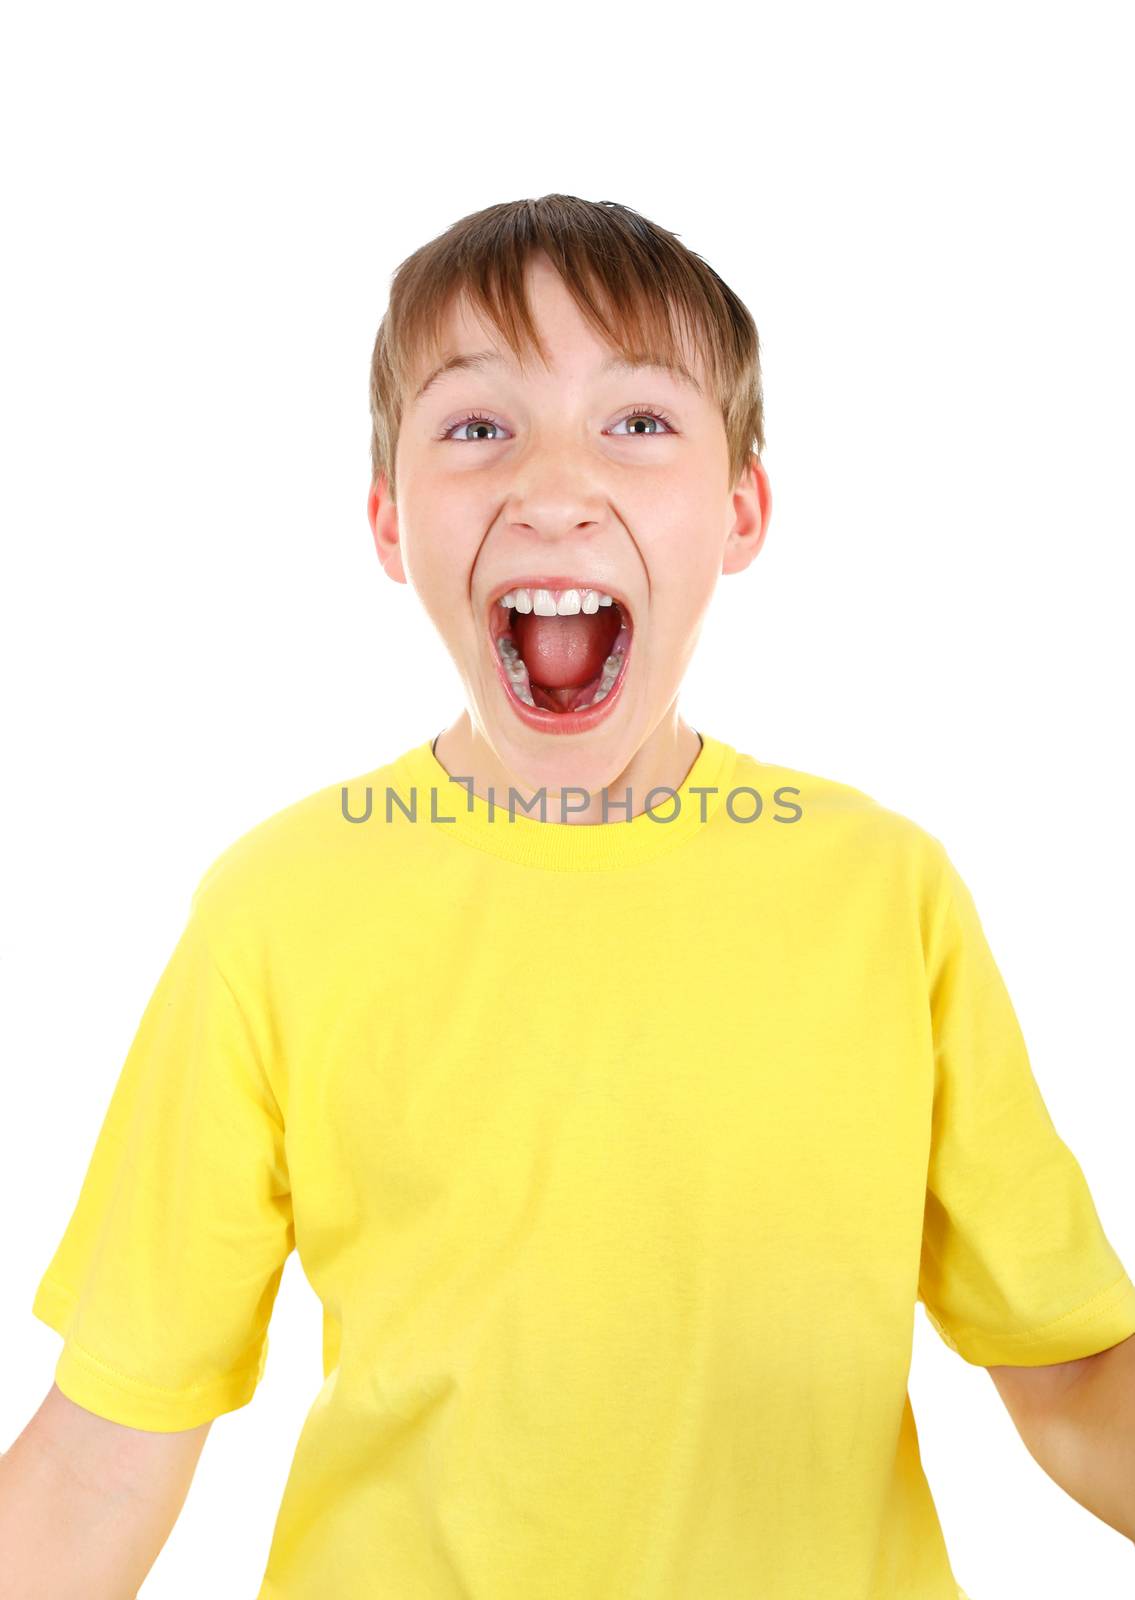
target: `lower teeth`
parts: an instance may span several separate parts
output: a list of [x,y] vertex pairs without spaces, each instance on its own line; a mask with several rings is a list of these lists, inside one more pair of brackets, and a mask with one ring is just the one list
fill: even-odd
[[622,659],[622,652],[611,654],[606,658],[598,686],[592,698],[575,709],[582,709],[597,704],[604,699],[609,692],[618,674]]

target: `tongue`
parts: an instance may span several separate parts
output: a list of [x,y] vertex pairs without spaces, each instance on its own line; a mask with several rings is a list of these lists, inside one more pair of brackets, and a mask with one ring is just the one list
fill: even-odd
[[552,693],[563,691],[568,695],[598,677],[621,625],[621,616],[613,604],[591,615],[582,612],[567,616],[546,616],[513,612],[511,620],[511,630],[532,682]]

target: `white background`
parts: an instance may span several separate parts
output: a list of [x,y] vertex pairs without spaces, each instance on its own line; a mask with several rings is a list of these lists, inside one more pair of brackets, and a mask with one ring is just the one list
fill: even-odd
[[[1131,55],[1121,5],[790,7],[481,7],[219,6],[36,5],[8,21],[0,57],[5,245],[1,324],[4,729],[0,1202],[4,1225],[0,1444],[12,1442],[50,1387],[60,1340],[29,1311],[36,1286],[66,1223],[123,1057],[206,864],[241,831],[304,793],[380,764],[441,730],[461,710],[460,683],[411,590],[384,578],[367,528],[369,356],[394,267],[457,218],[496,201],[559,191],[634,205],[704,256],[752,308],[763,342],[773,519],[765,549],[747,573],[723,579],[681,702],[686,720],[753,754],[852,783],[941,837],[971,888],[1016,1007],[1048,1109],[1085,1171],[1110,1241],[1133,1269],[1130,766],[1133,300]],[[923,1457],[958,1578],[973,1600],[1129,1595],[1135,1549],[1056,1488],[1028,1456],[986,1373],[947,1351],[918,1309],[911,1386]],[[252,1405],[215,1421],[185,1509],[143,1592],[154,1600],[255,1594],[298,1431],[319,1384],[319,1306],[293,1256],[275,1308],[268,1371]]]

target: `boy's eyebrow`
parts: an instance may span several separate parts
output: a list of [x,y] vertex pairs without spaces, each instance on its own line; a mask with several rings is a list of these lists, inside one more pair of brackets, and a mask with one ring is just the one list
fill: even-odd
[[[599,369],[600,375],[616,371],[630,372],[648,368],[666,372],[698,393],[702,393],[701,386],[693,375],[680,360],[670,361],[646,354],[630,359],[617,353],[610,356]],[[414,396],[411,404],[417,403],[434,383],[449,371],[479,368],[488,365],[503,365],[503,357],[493,349],[450,356],[430,374]]]

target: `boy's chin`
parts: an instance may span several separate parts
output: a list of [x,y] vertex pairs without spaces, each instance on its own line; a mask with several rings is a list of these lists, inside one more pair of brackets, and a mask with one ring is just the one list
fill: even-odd
[[[543,790],[551,797],[566,789],[577,791],[564,797],[568,817],[587,808],[579,790],[596,797],[605,788],[610,789],[609,817],[594,820],[623,821],[627,816],[625,786],[618,783],[642,747],[654,723],[638,714],[629,696],[623,696],[600,721],[589,728],[569,734],[534,729],[498,698],[483,725],[496,756],[516,788],[535,792]],[[558,808],[547,820],[561,820]]]

